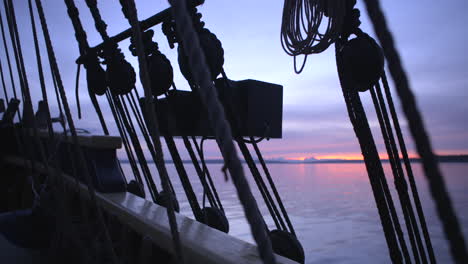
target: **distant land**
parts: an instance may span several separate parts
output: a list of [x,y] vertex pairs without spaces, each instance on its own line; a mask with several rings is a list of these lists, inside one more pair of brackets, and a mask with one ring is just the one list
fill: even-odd
[[[323,159],[317,160],[319,159],[310,158],[303,160],[290,160],[282,158],[276,159],[266,159],[265,161],[266,163],[287,164],[309,164],[314,163],[312,164],[323,163],[363,163],[363,160],[357,160],[335,159]],[[437,160],[442,163],[449,162],[468,162],[468,155],[437,155]],[[204,162],[212,164],[221,164],[225,162],[221,159],[208,159]],[[419,158],[410,158],[410,162],[419,162],[422,160]],[[183,160],[184,163],[191,163],[191,160]],[[389,162],[389,159],[382,159],[382,162]],[[173,163],[173,160],[166,160],[167,163]],[[121,162],[128,163],[128,160],[121,160]],[[152,163],[152,161],[148,160],[149,163]]]

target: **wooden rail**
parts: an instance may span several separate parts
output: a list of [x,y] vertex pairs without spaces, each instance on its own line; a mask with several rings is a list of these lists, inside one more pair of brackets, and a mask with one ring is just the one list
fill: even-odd
[[[198,263],[209,264],[213,263],[240,264],[258,264],[262,263],[256,246],[209,227],[185,216],[176,213],[176,218],[185,256],[189,263]],[[105,194],[96,192],[96,198],[99,205],[106,211],[116,216],[123,223],[142,235],[149,237],[156,246],[172,254],[174,254],[170,229],[166,208],[157,205],[151,202],[130,193],[115,193]],[[31,163],[22,158],[11,156],[3,157],[3,162],[21,167],[30,166]],[[284,264],[294,264],[295,262],[276,254],[277,263]],[[78,184],[79,193],[89,199],[89,194],[86,186],[82,184]],[[60,175],[69,183],[73,186],[77,186],[75,180],[69,175],[61,173]],[[43,164],[35,162],[34,169],[40,173],[47,173]]]

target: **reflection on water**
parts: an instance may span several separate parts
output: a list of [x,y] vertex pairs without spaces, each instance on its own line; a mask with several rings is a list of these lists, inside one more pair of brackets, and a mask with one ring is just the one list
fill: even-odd
[[[363,164],[269,164],[269,168],[301,242],[305,250],[307,263],[390,263],[387,248],[368,178]],[[222,164],[210,164],[209,167],[230,223],[230,235],[252,242],[249,228],[232,182],[225,182],[221,169]],[[468,163],[445,163],[441,165],[452,200],[465,235],[468,239],[468,178],[465,172],[468,171]],[[451,263],[448,246],[445,240],[420,164],[416,163],[413,167],[420,196],[437,258],[440,263]],[[169,164],[168,169],[181,206],[181,214],[193,217],[173,164]],[[274,224],[250,174],[247,174],[252,189],[267,223],[270,228],[274,229]],[[200,202],[202,201],[202,189],[193,166],[185,164]],[[400,207],[392,177],[387,176],[396,207]],[[383,164],[387,175],[391,175],[389,164]],[[129,165],[123,165],[127,175],[131,175]],[[151,170],[157,175],[154,165]],[[400,222],[404,224],[404,219],[400,216]],[[159,180],[155,179],[159,187]]]

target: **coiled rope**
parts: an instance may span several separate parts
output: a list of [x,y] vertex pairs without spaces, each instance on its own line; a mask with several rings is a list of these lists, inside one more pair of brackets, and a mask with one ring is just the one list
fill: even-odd
[[[320,53],[327,49],[340,35],[343,21],[346,1],[340,0],[330,0],[326,1],[320,0],[285,0],[283,10],[281,30],[281,44],[286,53],[294,57],[294,69],[296,73],[301,73],[304,68],[308,55],[313,54]],[[297,70],[296,59],[297,55],[306,55],[301,67]],[[324,28],[323,32],[319,31]],[[328,18],[323,17],[328,15]]]

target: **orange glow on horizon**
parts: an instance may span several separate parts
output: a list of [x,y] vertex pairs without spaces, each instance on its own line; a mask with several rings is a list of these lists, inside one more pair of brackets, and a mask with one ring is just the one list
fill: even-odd
[[316,159],[321,160],[343,160],[363,160],[363,158],[361,154],[335,154],[333,155],[320,155],[315,157]]
[[308,158],[312,158],[310,157],[303,156],[301,157],[290,157],[286,158],[287,160],[296,161],[303,161],[307,159]]
[[[363,160],[363,158],[362,154],[358,153],[335,153],[337,154],[313,155],[309,155],[305,156],[304,154],[298,154],[294,155],[294,154],[288,157],[286,157],[286,160],[295,161],[304,161],[307,159],[328,160]],[[383,159],[388,159],[388,157],[387,153],[380,153],[379,155],[380,159],[385,160]],[[418,158],[419,156],[414,153],[409,152],[409,157],[412,158]]]

